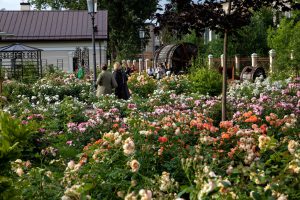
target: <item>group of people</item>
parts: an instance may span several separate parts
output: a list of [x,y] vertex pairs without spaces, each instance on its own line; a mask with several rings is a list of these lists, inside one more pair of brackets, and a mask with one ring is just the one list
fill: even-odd
[[101,68],[102,70],[100,74],[99,74],[96,82],[97,88],[96,96],[98,97],[102,95],[111,94],[114,92],[117,98],[127,100],[130,98],[130,94],[127,83],[128,79],[128,77],[132,72],[133,70],[125,64],[123,62],[123,67],[119,62],[115,62],[113,66],[113,72],[110,72],[106,64],[102,65]]
[[168,77],[171,73],[171,69],[166,68],[166,66],[162,63],[161,63],[155,68],[151,67],[147,69],[147,73],[148,75],[153,77],[157,79],[160,79],[167,75]]
[[[130,94],[127,83],[129,75],[134,72],[134,67],[129,67],[126,62],[122,62],[122,66],[119,62],[115,62],[113,66],[113,72],[108,71],[108,67],[105,63],[101,67],[101,73],[99,74],[96,82],[97,88],[96,96],[98,97],[102,95],[111,94],[114,92],[117,98],[127,100],[130,98]],[[147,69],[147,73],[148,75],[154,77],[152,78],[160,79],[171,74],[171,69],[166,67],[163,63],[161,63],[155,68],[151,67]]]

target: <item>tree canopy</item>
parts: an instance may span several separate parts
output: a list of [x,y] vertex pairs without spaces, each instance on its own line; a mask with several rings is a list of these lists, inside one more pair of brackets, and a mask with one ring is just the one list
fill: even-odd
[[290,19],[286,18],[282,18],[278,27],[276,28],[269,29],[268,39],[268,43],[271,48],[275,49],[276,53],[276,68],[280,71],[287,70],[285,71],[292,70],[296,70],[297,74],[299,69],[298,63],[300,63],[300,11],[292,13],[294,14]]
[[[122,58],[128,57],[140,51],[140,41],[138,37],[138,28],[145,26],[145,21],[153,17],[158,7],[159,0],[98,0],[98,9],[104,9],[108,10],[109,36],[109,49],[113,56],[113,58],[117,55]],[[35,6],[39,10],[48,8],[57,9],[83,10],[87,10],[87,5],[86,0],[76,0],[78,1],[70,0],[30,0],[31,4]]]
[[243,0],[245,1],[237,0],[231,0],[231,5],[230,14],[228,14],[228,0],[206,0],[195,2],[191,0],[170,0],[170,2],[165,5],[165,12],[156,14],[157,19],[160,27],[168,27],[169,29],[176,30],[178,35],[183,35],[192,31],[190,30],[195,30],[197,34],[202,34],[205,28],[209,28],[218,32],[224,33],[224,30],[233,31],[250,23],[254,12],[257,11],[263,7],[270,7],[284,12],[294,8],[298,8],[300,6],[295,1],[291,0]]

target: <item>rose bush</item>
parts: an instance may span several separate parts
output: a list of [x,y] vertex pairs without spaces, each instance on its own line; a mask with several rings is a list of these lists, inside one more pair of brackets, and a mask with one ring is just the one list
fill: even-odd
[[137,95],[141,97],[146,98],[153,93],[156,88],[156,80],[150,76],[149,76],[145,73],[140,74],[136,73],[134,73],[129,76],[128,82],[128,86],[133,95]]

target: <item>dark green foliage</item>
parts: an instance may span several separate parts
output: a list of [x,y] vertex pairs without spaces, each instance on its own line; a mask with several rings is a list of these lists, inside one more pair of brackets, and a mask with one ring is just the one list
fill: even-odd
[[273,13],[271,9],[267,8],[263,8],[258,11],[253,13],[255,14],[251,17],[250,24],[246,26],[245,26],[238,30],[236,35],[233,36],[233,45],[236,45],[236,53],[238,53],[241,55],[246,55],[248,56],[252,54],[252,53],[256,53],[260,56],[268,56],[268,51],[270,50],[267,43],[267,31],[269,27],[273,26]]
[[[216,38],[207,44],[206,56],[207,55],[211,54],[216,58],[220,58],[220,57],[223,53],[223,39],[221,38]],[[239,46],[238,42],[233,42],[232,39],[229,39],[228,46],[228,56],[231,57],[238,53],[237,49],[237,46]]]

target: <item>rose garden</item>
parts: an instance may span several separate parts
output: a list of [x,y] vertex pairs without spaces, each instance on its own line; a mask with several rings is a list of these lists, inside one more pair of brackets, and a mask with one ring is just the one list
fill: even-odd
[[210,72],[211,76],[205,74],[201,80],[207,85],[205,93],[197,91],[197,77],[190,75],[172,76],[156,80],[144,74],[132,74],[128,83],[133,97],[127,101],[115,99],[114,95],[96,98],[88,80],[79,80],[74,75],[60,72],[49,74],[31,86],[14,81],[4,82],[3,94],[6,98],[2,103],[3,110],[0,117],[1,143],[0,149],[1,169],[0,180],[1,196],[8,199],[145,199],[299,199],[300,150],[299,136],[300,78],[294,77],[282,80],[258,79],[253,83],[247,81],[230,83],[228,91],[228,121],[221,121],[221,96],[215,96],[219,74]]
[[[230,1],[187,1],[177,0],[167,1],[163,13],[156,12],[161,8],[159,0],[103,1],[90,0],[84,1],[55,1],[37,0],[20,3],[30,7],[30,3],[36,6],[37,11],[0,11],[0,44],[13,41],[26,42],[33,40],[35,45],[39,44],[45,50],[17,44],[18,49],[27,48],[27,52],[5,51],[3,46],[0,50],[0,200],[57,200],[121,199],[130,200],[229,200],[233,199],[248,200],[300,200],[300,78],[299,74],[300,52],[300,6],[298,0]],[[114,94],[96,96],[97,64],[107,64],[111,71],[113,61],[139,59],[139,67],[133,64],[135,71],[128,75],[128,87],[132,96],[127,100],[118,99]],[[164,72],[161,76],[149,76],[147,69],[164,63],[169,73]],[[39,21],[23,30],[23,23],[5,22],[13,19],[13,15],[22,16],[15,19],[30,19]],[[47,17],[35,17],[39,14],[53,14],[53,23],[49,25]],[[243,70],[258,68],[265,73],[255,74]],[[47,34],[38,36],[31,26],[43,31],[48,30]],[[157,20],[157,26],[146,24],[148,19]],[[42,53],[48,59],[49,63],[42,66]],[[175,49],[182,44],[189,44],[190,48]],[[55,30],[61,30],[64,35],[56,36]],[[146,52],[149,46],[157,51]],[[155,40],[164,42],[156,47]],[[92,27],[86,26],[90,17]],[[18,32],[13,33],[12,28],[17,28]],[[43,10],[50,7],[55,11]],[[253,53],[251,58],[244,56]],[[82,76],[78,78],[79,68]],[[87,7],[94,8],[88,12]]]

